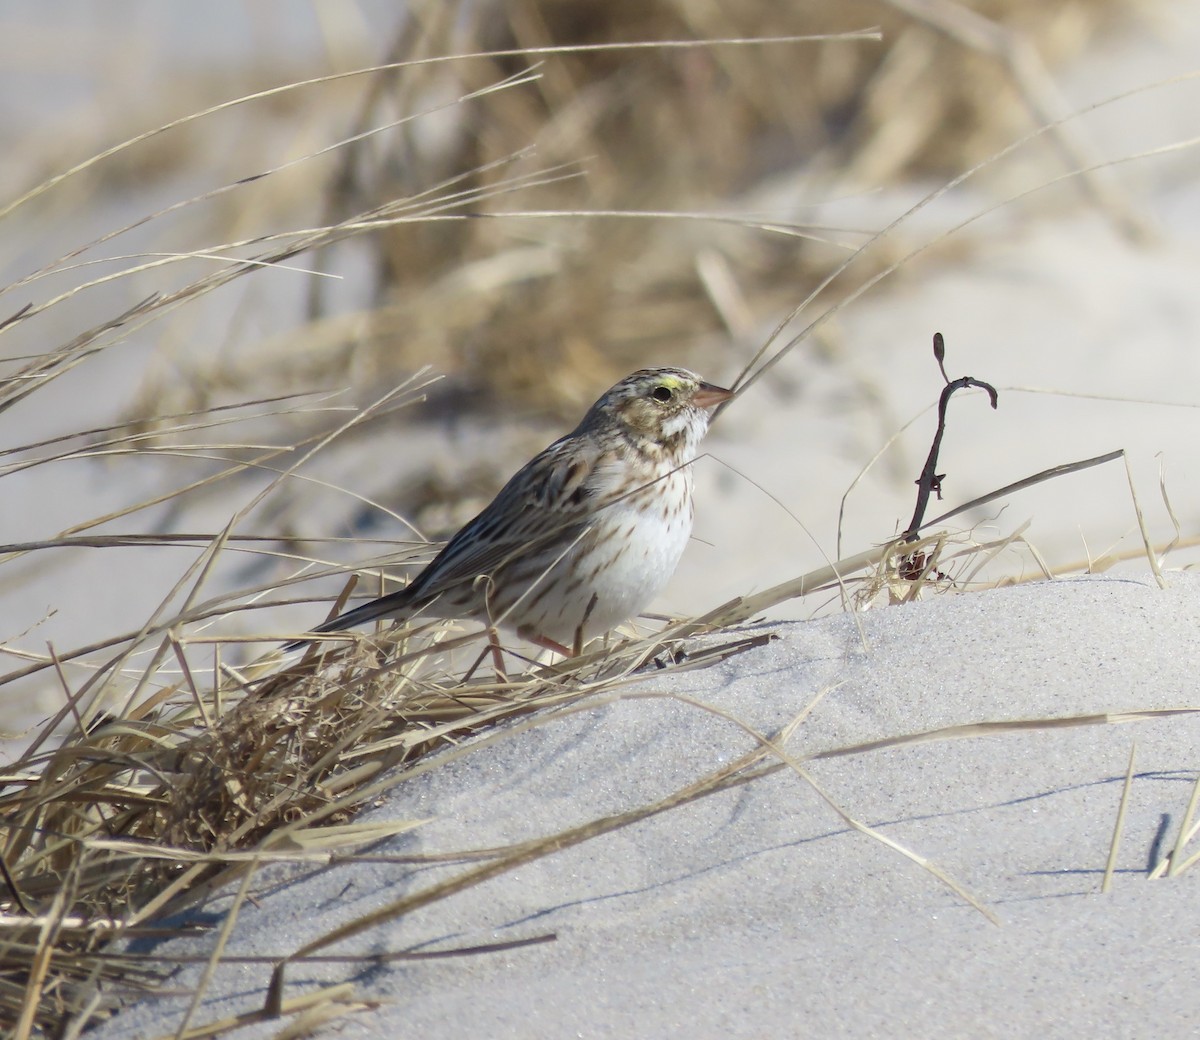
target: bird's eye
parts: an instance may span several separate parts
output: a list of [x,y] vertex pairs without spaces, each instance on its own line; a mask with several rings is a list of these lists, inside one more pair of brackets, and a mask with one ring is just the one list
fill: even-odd
[[652,392],[651,396],[656,400],[663,403],[669,402],[673,396],[673,391],[668,386],[662,385],[658,385]]

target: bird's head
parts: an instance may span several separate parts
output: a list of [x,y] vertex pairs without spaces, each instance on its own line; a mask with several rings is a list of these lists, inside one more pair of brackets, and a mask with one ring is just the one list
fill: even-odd
[[636,445],[655,448],[690,459],[707,430],[711,416],[710,409],[733,396],[732,391],[705,382],[694,373],[680,368],[655,368],[639,370],[619,381],[594,404],[581,424],[581,428],[603,426],[623,431]]

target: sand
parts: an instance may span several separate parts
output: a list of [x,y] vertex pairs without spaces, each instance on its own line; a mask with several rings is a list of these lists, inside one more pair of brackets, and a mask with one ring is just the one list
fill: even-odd
[[[452,1037],[1075,1036],[1190,1036],[1200,1005],[1194,982],[1195,916],[1200,907],[1200,876],[1148,880],[1147,871],[1173,844],[1200,764],[1200,714],[942,740],[812,762],[811,776],[846,812],[936,864],[980,899],[997,924],[900,853],[846,825],[799,775],[788,769],[573,847],[335,947],[340,953],[450,949],[554,935],[546,944],[454,959],[386,965],[292,966],[286,996],[299,995],[318,982],[354,979],[354,999],[380,1005],[339,1020],[338,1035]],[[1200,711],[1194,663],[1200,650],[1200,578],[1174,572],[1167,590],[1137,579],[1091,578],[956,596],[861,615],[861,633],[848,615],[770,627],[777,640],[709,669],[650,675],[631,690],[660,692],[661,699],[626,699],[517,733],[403,786],[363,818],[427,822],[372,852],[401,856],[507,845],[654,801],[752,748],[752,738],[727,720],[671,697],[684,694],[769,733],[821,698],[786,747],[799,756],[878,739],[971,723],[1188,707]],[[252,886],[258,905],[242,908],[227,953],[281,956],[330,929],[468,867],[375,862],[318,869],[272,866]],[[95,1034],[99,1038],[158,1036],[176,1029],[200,970],[189,966],[170,979],[172,995],[144,998]],[[219,967],[192,1025],[261,1008],[270,971],[263,965]],[[1130,747],[1137,743],[1137,766],[1112,891],[1100,892]],[[211,933],[153,948],[162,957],[211,950]],[[273,1037],[279,1021],[249,1027],[238,1036]],[[213,924],[230,904],[225,897],[198,915]]]

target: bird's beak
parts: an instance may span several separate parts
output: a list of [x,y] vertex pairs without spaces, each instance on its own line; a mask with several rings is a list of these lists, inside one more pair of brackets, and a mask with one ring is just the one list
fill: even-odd
[[734,392],[728,389],[702,382],[693,396],[693,405],[702,408],[710,408],[730,399],[734,396]]

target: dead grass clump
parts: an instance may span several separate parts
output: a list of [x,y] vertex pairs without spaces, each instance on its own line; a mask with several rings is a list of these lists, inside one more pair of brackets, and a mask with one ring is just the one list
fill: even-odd
[[[602,648],[557,666],[529,668],[511,680],[454,681],[443,672],[447,652],[478,641],[478,635],[457,636],[443,623],[417,641],[405,629],[348,648],[313,651],[297,666],[278,670],[278,655],[231,677],[177,683],[119,716],[86,719],[78,703],[67,706],[77,721],[61,734],[46,728],[27,753],[9,766],[0,796],[0,841],[6,890],[0,900],[0,1022],[26,1021],[50,1033],[72,1021],[78,1026],[133,986],[151,981],[158,967],[112,952],[112,940],[142,935],[151,922],[195,904],[265,861],[316,861],[396,833],[412,823],[369,828],[351,822],[358,807],[403,781],[430,752],[508,718],[576,700],[619,684],[663,651],[655,639]],[[109,983],[101,1000],[95,986]]]

